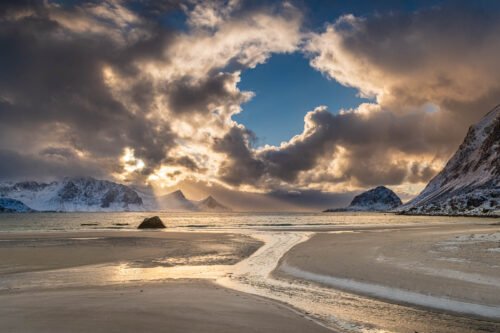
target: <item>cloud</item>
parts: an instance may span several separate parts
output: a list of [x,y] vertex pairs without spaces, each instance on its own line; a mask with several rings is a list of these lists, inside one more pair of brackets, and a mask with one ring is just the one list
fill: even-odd
[[500,24],[498,11],[488,11],[461,3],[406,13],[395,13],[366,17],[342,16],[335,23],[328,26],[325,32],[313,35],[306,48],[312,55],[311,65],[343,84],[358,88],[363,95],[375,97],[380,104],[395,110],[401,110],[406,105],[412,106],[431,102],[445,108],[453,103],[479,102],[493,92],[498,93],[500,86],[498,62],[496,56],[500,50]]
[[[498,103],[500,92],[500,69],[496,55],[500,52],[500,23],[498,11],[489,12],[464,4],[454,4],[405,13],[391,13],[362,17],[346,15],[326,27],[324,32],[310,33],[303,50],[311,57],[311,66],[344,85],[357,88],[361,95],[373,99],[373,103],[365,103],[354,109],[333,114],[321,106],[306,114],[304,132],[279,146],[267,146],[255,151],[248,145],[239,145],[249,152],[227,156],[243,176],[249,174],[248,182],[271,188],[292,187],[334,190],[363,188],[381,184],[397,185],[427,182],[442,166],[464,137],[467,128]],[[231,174],[225,168],[223,174]]]
[[[222,2],[168,2],[161,6],[145,1],[132,3],[144,10],[133,12],[125,1],[109,0],[101,2],[85,1],[62,5],[55,2],[47,2],[36,5],[3,4],[0,13],[0,45],[2,53],[0,88],[0,149],[24,152],[31,157],[58,159],[58,164],[70,166],[69,152],[79,152],[71,156],[71,160],[92,159],[103,168],[100,173],[142,182],[152,175],[161,176],[161,170],[196,172],[200,176],[215,176],[219,161],[206,143],[217,138],[223,138],[233,127],[232,115],[241,111],[240,105],[252,97],[252,93],[240,91],[237,87],[240,77],[240,71],[266,61],[273,52],[295,52],[301,39],[301,15],[291,6],[253,7],[247,10],[234,1],[228,6]],[[177,10],[184,10],[189,26],[187,31],[163,24],[165,15]],[[132,170],[122,157],[133,150],[133,159],[145,163],[144,167]],[[59,173],[63,169],[46,167],[46,171],[55,170]],[[215,16],[212,24],[205,18]],[[95,173],[94,164],[89,171]]]
[[237,126],[233,126],[222,138],[215,138],[214,143],[214,151],[226,154],[226,158],[222,163],[218,171],[220,176],[223,181],[232,185],[236,185],[252,183],[257,181],[261,178],[265,171],[265,166],[264,162],[256,158],[250,147],[252,141],[255,137],[253,133],[241,125]]
[[194,112],[207,113],[217,109],[226,105],[239,105],[248,100],[252,95],[241,93],[236,87],[239,77],[229,73],[219,73],[206,78],[202,81],[193,80],[189,77],[184,77],[177,80],[171,85],[167,87],[168,104],[171,111],[176,114],[192,113]]
[[56,155],[54,151],[39,155],[27,154],[23,154],[12,150],[0,149],[0,176],[0,180],[25,180],[29,179],[46,180],[51,180],[61,175],[68,176],[84,176],[105,177],[108,175],[102,172],[102,160],[99,164],[91,160],[76,158],[67,152],[59,151]]
[[[383,110],[371,110],[365,113],[358,111],[364,108],[379,108],[373,105],[365,105],[359,109],[334,115],[324,107],[320,107],[306,114],[304,132],[278,147],[269,145],[254,152],[250,147],[251,135],[244,127],[234,127],[224,140],[216,142],[216,147],[227,154],[228,160],[222,170],[225,181],[234,184],[259,182],[261,186],[276,186],[282,182],[301,187],[317,183],[322,190],[330,183],[339,183],[344,186],[363,187],[381,184],[399,184],[403,182],[426,182],[435,171],[422,155],[429,154],[431,161],[434,156],[429,151],[447,150],[449,139],[440,129],[442,125],[437,115],[421,112],[398,114]],[[329,163],[336,163],[336,168],[329,167]]]
[[[365,17],[343,16],[319,32],[304,32],[302,12],[288,2],[268,5],[245,1],[128,1],[109,0],[104,2],[82,1],[64,5],[53,2],[41,2],[31,5],[4,2],[0,7],[0,73],[0,149],[5,159],[1,167],[5,177],[53,176],[71,173],[98,175],[139,183],[155,181],[169,186],[189,179],[236,190],[270,191],[278,201],[298,191],[314,198],[319,191],[355,191],[378,184],[418,187],[435,174],[461,141],[468,126],[497,104],[500,93],[500,69],[497,58],[500,50],[500,27],[498,13],[461,5],[434,7],[413,12],[380,14]],[[255,147],[255,136],[252,131],[232,119],[254,95],[238,88],[242,72],[263,64],[274,54],[298,52],[308,55],[312,67],[344,85],[354,87],[371,101],[349,110],[329,110],[320,106],[305,114],[303,132],[279,146]],[[181,24],[168,20],[179,15],[185,19]],[[35,171],[32,165],[42,166]]]

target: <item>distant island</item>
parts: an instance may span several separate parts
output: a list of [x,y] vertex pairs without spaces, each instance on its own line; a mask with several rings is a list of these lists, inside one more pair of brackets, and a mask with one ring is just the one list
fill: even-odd
[[354,197],[349,206],[344,208],[334,208],[325,210],[324,212],[343,212],[370,211],[389,211],[399,206],[403,203],[398,196],[391,190],[384,186],[379,186],[369,190],[358,195]]

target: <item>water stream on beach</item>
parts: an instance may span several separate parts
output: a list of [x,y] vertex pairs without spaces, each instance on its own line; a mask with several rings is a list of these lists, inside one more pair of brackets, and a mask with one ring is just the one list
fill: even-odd
[[222,231],[245,233],[266,243],[250,257],[234,265],[183,266],[165,267],[142,267],[127,263],[112,265],[96,265],[47,271],[13,274],[0,279],[0,290],[10,290],[38,288],[85,286],[132,283],[143,283],[168,279],[210,279],[225,287],[279,301],[302,315],[338,332],[386,333],[393,332],[452,332],[456,333],[481,331],[486,332],[500,331],[500,324],[475,319],[393,304],[341,291],[298,279],[283,279],[274,277],[272,273],[282,256],[295,245],[308,239],[314,233],[310,232],[267,230],[242,230],[226,229]]

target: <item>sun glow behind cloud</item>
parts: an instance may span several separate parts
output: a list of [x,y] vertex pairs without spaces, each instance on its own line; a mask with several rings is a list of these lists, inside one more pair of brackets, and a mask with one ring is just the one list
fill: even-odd
[[121,167],[122,165],[123,172],[116,175],[122,180],[127,180],[129,177],[134,175],[134,173],[139,172],[144,169],[145,165],[144,161],[135,157],[135,153],[133,148],[127,147],[124,150],[123,154],[120,159]]
[[[413,12],[358,16],[350,14],[311,29],[301,7],[290,2],[256,5],[244,1],[214,2],[199,1],[172,3],[172,7],[183,12],[186,20],[181,28],[164,24],[165,15],[171,15],[169,6],[150,12],[134,11],[127,2],[117,1],[63,5],[50,1],[24,8],[8,7],[1,16],[0,44],[10,46],[0,70],[0,152],[19,163],[4,167],[3,174],[22,176],[23,166],[39,163],[41,176],[60,175],[65,168],[135,183],[173,187],[182,182],[213,184],[232,190],[258,192],[315,190],[343,192],[384,184],[409,192],[415,192],[437,172],[463,137],[467,127],[498,102],[500,84],[497,54],[500,49],[500,26],[497,13],[439,6]],[[235,115],[246,111],[245,103],[259,95],[239,88],[243,74],[265,63],[275,54],[295,53],[307,57],[313,69],[371,99],[370,103],[340,110],[330,110],[317,104],[304,112],[304,130],[279,145],[256,146],[256,137],[252,130],[237,121]],[[287,118],[287,110],[276,100],[276,112]],[[278,128],[283,123],[278,117],[271,125]],[[25,144],[28,135],[32,144]]]

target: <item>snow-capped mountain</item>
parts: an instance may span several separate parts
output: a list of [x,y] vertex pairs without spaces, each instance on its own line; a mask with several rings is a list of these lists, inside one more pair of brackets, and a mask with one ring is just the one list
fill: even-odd
[[218,212],[227,211],[231,211],[231,209],[226,206],[223,205],[211,196],[208,196],[208,197],[196,203],[196,207],[201,211],[209,211]]
[[463,142],[441,172],[433,178],[420,194],[400,209],[402,213],[418,214],[485,215],[500,215],[500,104],[488,113],[475,125],[471,126]]
[[387,211],[395,208],[401,205],[402,203],[400,199],[393,191],[389,189],[384,186],[379,186],[369,190],[358,195],[354,197],[349,206],[345,208],[335,209],[329,209],[324,212],[354,211]]
[[199,212],[208,212],[212,211],[215,212],[230,211],[231,209],[218,202],[211,196],[208,197],[200,201],[188,200],[180,189],[176,191],[162,196],[156,196],[140,193],[144,201],[144,205],[151,210],[160,210],[180,212],[184,211]]
[[153,196],[145,199],[146,205],[152,208],[152,210],[179,211],[196,211],[198,210],[195,204],[191,201],[187,199],[181,190],[176,191],[165,195],[159,196]]
[[81,177],[77,178],[64,178],[61,182],[41,183],[31,181],[12,184],[9,183],[0,185],[0,197],[5,198],[15,199],[32,208],[39,211],[138,211],[143,210],[142,198],[133,190],[126,186],[112,182],[88,177]]
[[7,198],[0,198],[0,212],[3,213],[23,213],[34,212],[34,210],[27,206],[25,204],[18,200]]
[[65,178],[61,181],[56,181],[49,183],[41,183],[30,181],[0,184],[0,212],[8,212],[12,208],[19,212],[38,211],[83,212],[130,211],[157,211],[155,210],[185,212],[214,211],[227,211],[231,209],[219,203],[210,196],[201,201],[188,200],[180,190],[161,196],[156,196],[150,192],[137,190],[125,185],[103,180],[99,180],[89,177],[79,177],[77,178]]

